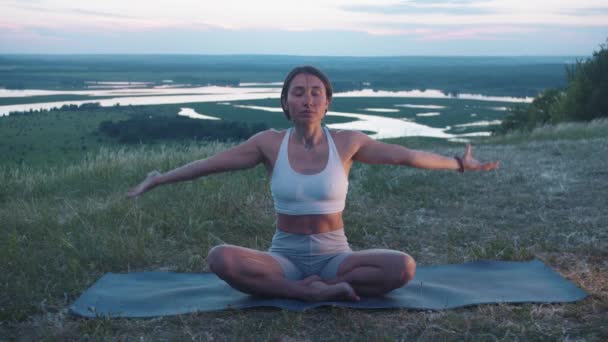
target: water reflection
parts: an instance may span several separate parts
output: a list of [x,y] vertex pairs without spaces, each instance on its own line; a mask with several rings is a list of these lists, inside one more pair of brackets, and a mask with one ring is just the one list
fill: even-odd
[[457,137],[483,137],[490,136],[491,134],[491,132],[469,132],[471,133],[458,134]]
[[122,81],[85,81],[85,84],[105,85],[116,86],[121,86],[119,85],[126,86],[132,86],[130,85],[137,86],[144,86],[154,84],[151,82],[142,82]]
[[395,107],[417,108],[422,109],[442,109],[446,108],[446,106],[436,105],[426,105],[406,104],[396,104]]
[[[409,121],[405,119],[384,117],[375,115],[329,111],[326,115],[335,116],[339,116],[352,118],[356,120],[350,122],[329,124],[326,126],[336,129],[343,129],[376,132],[369,136],[375,139],[397,138],[408,136],[420,136],[452,139],[452,138],[472,136],[489,135],[489,132],[480,132],[464,134],[453,134],[444,132],[450,128],[445,129],[432,127]],[[252,106],[240,105],[237,107],[274,112],[281,112],[281,108],[257,106]]]
[[[101,106],[128,105],[178,104],[183,103],[229,101],[280,98],[280,88],[274,87],[231,87],[211,86],[191,88],[174,88],[161,86],[146,88],[101,89],[91,90],[60,91],[46,90],[16,90],[0,89],[0,98],[58,95],[74,95],[104,97],[111,97],[107,99],[49,102],[0,106],[0,116],[6,115],[13,111],[24,111],[44,109],[49,109],[66,105],[79,105],[90,102],[99,102]],[[447,95],[438,90],[386,91],[374,91],[370,89],[360,90],[334,94],[335,97],[394,97],[468,99],[491,101],[516,102],[531,102],[532,98],[520,98],[493,96],[487,96],[476,94],[460,94],[456,96]],[[445,108],[445,106],[429,105],[399,104],[394,107],[437,109]],[[399,109],[379,108],[367,108],[364,110],[380,112],[395,112]],[[274,85],[279,82],[269,83],[244,83],[244,85]],[[506,107],[493,107],[493,109],[498,110]]]
[[210,116],[198,113],[193,109],[191,108],[180,108],[180,112],[178,112],[179,117],[180,116],[185,116],[191,118],[197,119],[216,120],[221,120],[220,118],[212,116]]
[[359,120],[344,123],[328,124],[327,126],[331,128],[365,131],[372,131],[377,133],[369,135],[375,139],[379,139],[396,138],[408,136],[420,136],[442,138],[453,138],[455,135],[447,133],[442,129],[436,128],[405,120],[378,116],[352,113],[336,112],[327,112],[330,115],[355,118]]
[[253,91],[249,92],[223,93],[196,95],[180,95],[125,97],[117,97],[106,99],[99,99],[84,101],[71,101],[53,102],[0,106],[0,116],[8,115],[10,112],[19,111],[24,111],[44,109],[48,110],[56,107],[60,107],[64,105],[81,105],[85,103],[97,102],[103,107],[109,107],[117,104],[124,105],[146,105],[173,104],[226,101],[249,100],[266,99],[279,97],[280,93],[274,93],[256,92]]
[[261,93],[280,94],[280,88],[265,87],[247,88],[233,87],[211,86],[188,88],[179,88],[163,86],[156,86],[158,87],[144,88],[98,89],[94,90],[68,90],[64,91],[46,90],[37,90],[33,89],[21,90],[0,89],[0,98],[9,97],[22,97],[37,96],[60,95],[71,95],[94,96],[98,97],[105,96],[114,96],[169,95],[190,95],[195,96],[205,94],[240,94]]
[[238,84],[240,87],[259,86],[277,86],[279,87],[283,85],[283,82],[242,82]]
[[119,81],[86,81],[87,87],[89,89],[107,89],[116,88],[114,89],[121,88],[138,88],[151,86],[155,83],[151,82],[141,82]]
[[[278,107],[253,106],[232,104],[232,101],[268,99],[279,99],[281,88],[271,87],[281,82],[270,83],[242,83],[243,87],[228,87],[212,86],[192,88],[169,88],[160,86],[148,88],[130,89],[107,89],[68,91],[30,90],[12,90],[0,89],[0,97],[22,97],[46,95],[68,95],[108,96],[112,98],[104,99],[36,103],[0,106],[0,116],[16,111],[28,111],[32,109],[49,109],[66,105],[81,105],[85,103],[98,102],[101,106],[108,107],[116,104],[125,105],[142,105],[175,104],[205,102],[215,102],[240,108],[245,108],[281,113],[282,109]],[[479,132],[464,134],[446,133],[450,128],[436,128],[409,121],[405,119],[355,113],[330,111],[328,115],[354,118],[351,122],[331,124],[327,126],[334,128],[358,130],[375,132],[370,137],[377,139],[394,138],[406,136],[421,136],[454,139],[473,136],[489,135],[489,132]],[[392,97],[447,98],[457,100],[469,99],[491,101],[518,102],[531,102],[532,98],[522,98],[487,96],[473,94],[447,95],[438,90],[388,91],[374,91],[370,89],[333,94],[336,97]],[[197,113],[191,108],[184,107],[180,109],[179,115],[203,119],[219,120],[217,117]],[[394,105],[394,107],[429,109],[443,109],[447,106],[404,103]],[[400,112],[397,108],[363,108],[364,111],[393,113]],[[493,121],[457,125],[457,127],[496,125],[500,122]],[[415,115],[420,117],[441,115],[441,112],[422,112]],[[485,107],[494,110],[504,111],[507,107]],[[472,112],[471,117],[478,116]]]
[[278,107],[266,107],[262,106],[246,105],[233,105],[233,107],[239,108],[243,108],[250,109],[266,111],[271,112],[283,112],[282,108]]
[[338,97],[393,97],[416,98],[429,98],[454,99],[488,101],[523,103],[531,103],[533,99],[532,97],[522,97],[494,96],[488,96],[477,94],[462,93],[456,95],[446,94],[439,90],[432,89],[422,90],[398,91],[388,91],[380,90],[376,91],[372,89],[364,89],[362,90],[350,91],[336,94],[333,96]]
[[394,113],[395,112],[399,112],[399,109],[381,108],[363,108],[362,110],[370,112],[390,112]]
[[495,120],[491,121],[480,121],[462,124],[457,124],[453,126],[455,127],[476,127],[483,126],[498,125],[502,123],[502,121],[500,120]]

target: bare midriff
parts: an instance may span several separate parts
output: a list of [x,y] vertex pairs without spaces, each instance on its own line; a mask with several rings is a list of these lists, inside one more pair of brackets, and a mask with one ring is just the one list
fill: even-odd
[[295,234],[304,234],[308,235],[313,234],[325,233],[340,229],[344,227],[342,216],[342,212],[337,212],[339,213],[311,215],[297,215],[277,214],[278,217],[277,224],[278,229],[285,232]]

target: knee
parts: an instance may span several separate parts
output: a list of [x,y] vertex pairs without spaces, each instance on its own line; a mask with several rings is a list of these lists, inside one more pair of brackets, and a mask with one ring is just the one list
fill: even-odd
[[415,275],[416,269],[416,262],[412,257],[405,253],[400,253],[398,260],[398,280],[397,278],[398,287],[402,287],[413,279]]
[[230,271],[231,260],[233,256],[232,249],[230,245],[219,245],[214,247],[209,250],[207,258],[207,262],[211,271],[221,277],[228,274]]

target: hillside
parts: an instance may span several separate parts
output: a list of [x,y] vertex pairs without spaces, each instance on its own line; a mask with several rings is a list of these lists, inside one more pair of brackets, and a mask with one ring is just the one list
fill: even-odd
[[[299,313],[262,309],[208,313],[144,320],[85,320],[68,316],[67,307],[78,295],[104,273],[143,270],[208,271],[204,257],[212,246],[223,242],[267,250],[274,230],[274,216],[267,176],[261,167],[156,189],[136,201],[125,198],[126,191],[152,169],[164,170],[227,148],[221,143],[177,147],[129,149],[105,148],[73,165],[34,169],[23,166],[0,167],[0,260],[0,337],[34,339],[187,339],[247,339],[254,328],[262,339],[402,339],[579,339],[600,340],[607,337],[608,297],[608,196],[608,120],[583,124],[571,124],[485,140],[474,145],[472,154],[481,160],[501,160],[501,170],[488,173],[464,173],[419,170],[400,167],[358,165],[352,170],[345,219],[347,234],[354,250],[377,247],[398,249],[410,253],[420,265],[455,263],[480,259],[519,260],[539,258],[592,295],[580,303],[561,305],[489,305],[439,312],[423,312],[394,310],[364,311],[328,308]],[[430,141],[402,139],[399,143],[448,155],[462,153],[463,147]]]

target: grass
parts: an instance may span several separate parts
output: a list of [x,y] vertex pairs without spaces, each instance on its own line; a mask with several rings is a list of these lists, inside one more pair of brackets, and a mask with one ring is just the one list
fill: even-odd
[[498,135],[491,138],[487,143],[494,143],[498,144],[524,142],[531,140],[537,141],[542,140],[569,139],[587,139],[597,137],[606,137],[608,134],[608,119],[604,118],[600,118],[589,122],[568,122],[557,125],[548,125],[536,128],[531,131],[515,131],[505,135]]
[[[149,319],[82,319],[70,316],[66,310],[79,294],[105,273],[160,269],[193,272],[208,271],[205,255],[212,246],[224,242],[265,250],[269,246],[275,221],[267,177],[262,167],[159,188],[137,200],[126,200],[124,193],[152,169],[164,170],[227,148],[224,144],[155,148],[141,146],[134,149],[103,148],[79,162],[66,166],[35,168],[8,165],[0,166],[0,304],[0,335],[8,339],[46,340],[243,340],[247,339],[282,340],[605,340],[608,336],[608,264],[608,196],[607,158],[608,136],[596,133],[606,128],[605,121],[588,125],[575,124],[487,140],[474,146],[473,154],[481,160],[501,159],[501,168],[498,172],[461,174],[444,171],[427,171],[400,167],[357,165],[352,170],[345,222],[352,249],[379,247],[407,251],[422,265],[454,263],[480,259],[519,260],[540,259],[591,294],[585,301],[569,304],[484,305],[448,311],[362,310],[325,308],[299,313],[270,309],[253,309]],[[448,155],[462,153],[462,146],[415,138],[410,145]],[[408,145],[407,138],[394,141]]]

